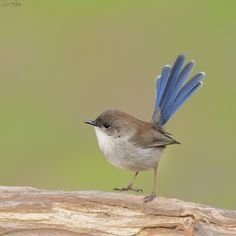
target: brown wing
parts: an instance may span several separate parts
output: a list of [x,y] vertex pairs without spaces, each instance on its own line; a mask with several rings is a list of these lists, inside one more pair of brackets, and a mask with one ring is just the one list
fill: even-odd
[[146,148],[157,147],[169,145],[173,144],[177,144],[180,142],[178,142],[172,138],[166,133],[162,130],[158,130],[155,128],[154,128],[152,124],[148,122],[139,121],[139,125],[136,127],[140,127],[139,128],[133,136],[133,137],[130,138],[130,141],[134,142],[137,145]]

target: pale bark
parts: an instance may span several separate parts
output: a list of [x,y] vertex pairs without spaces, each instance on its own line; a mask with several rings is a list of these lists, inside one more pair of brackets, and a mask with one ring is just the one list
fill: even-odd
[[169,198],[157,197],[153,202],[147,203],[143,203],[143,196],[137,195],[118,193],[109,193],[90,191],[69,192],[40,190],[29,187],[0,187],[0,235],[23,236],[36,235],[53,235],[57,236],[66,235],[70,236],[75,235],[101,236],[114,235],[118,236],[125,235],[138,235],[140,236],[153,235],[165,236],[170,235],[200,235],[217,235],[221,236],[236,235],[236,211],[218,209],[203,205]]

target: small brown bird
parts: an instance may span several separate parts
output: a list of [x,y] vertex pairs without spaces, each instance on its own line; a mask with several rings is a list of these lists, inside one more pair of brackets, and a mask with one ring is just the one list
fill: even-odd
[[201,86],[203,78],[205,74],[201,72],[197,74],[185,84],[186,79],[194,65],[193,61],[189,62],[183,69],[184,56],[180,55],[176,60],[172,67],[168,65],[164,66],[161,75],[157,78],[156,87],[156,99],[154,111],[151,122],[147,122],[139,120],[132,116],[123,112],[116,110],[108,110],[99,115],[95,120],[86,121],[85,124],[94,125],[99,147],[107,160],[116,167],[135,172],[134,177],[127,187],[121,188],[115,188],[115,190],[124,191],[132,190],[138,192],[143,190],[132,188],[139,171],[144,171],[149,169],[153,169],[154,173],[152,193],[144,198],[144,202],[148,202],[154,199],[156,195],[156,180],[158,163],[163,152],[167,145],[176,144],[180,143],[175,140],[164,130],[163,126],[180,106]]

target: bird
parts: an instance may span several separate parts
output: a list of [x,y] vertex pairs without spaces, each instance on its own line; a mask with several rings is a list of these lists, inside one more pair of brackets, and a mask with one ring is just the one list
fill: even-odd
[[140,120],[131,115],[116,109],[110,109],[103,112],[94,120],[89,120],[85,121],[86,124],[94,126],[97,139],[98,145],[106,160],[116,167],[134,172],[134,176],[127,186],[122,188],[114,188],[114,190],[121,191],[127,191],[131,190],[137,192],[142,192],[142,189],[137,189],[133,188],[134,183],[139,172],[153,169],[153,175],[152,192],[143,199],[145,203],[152,201],[156,197],[157,169],[159,164],[160,158],[167,146],[180,143],[170,136],[172,135],[165,130],[164,126],[177,110],[200,88],[203,83],[202,81],[205,75],[204,71],[196,74],[190,79],[188,78],[195,62],[191,61],[184,65],[185,56],[181,54],[176,59],[172,66],[165,65],[156,80],[156,93],[154,111],[150,122]]

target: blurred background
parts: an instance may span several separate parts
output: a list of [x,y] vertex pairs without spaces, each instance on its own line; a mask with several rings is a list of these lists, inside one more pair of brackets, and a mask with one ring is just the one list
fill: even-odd
[[[198,63],[193,72],[205,71],[206,75],[204,86],[183,108],[179,110],[166,126],[167,131],[183,144],[169,147],[162,158],[158,171],[158,195],[209,204],[218,207],[236,209],[236,150],[234,146],[236,139],[236,110],[235,106],[236,92],[236,26],[235,1],[211,1],[129,0],[112,1],[106,0],[84,0],[52,1],[6,0],[0,2],[0,161],[0,185],[21,185],[49,189],[74,190],[84,190],[89,189],[105,191],[112,191],[113,187],[124,187],[130,180],[133,174],[116,168],[107,163],[98,149],[94,129],[83,124],[83,120],[96,118],[101,112],[109,108],[117,108],[144,120],[150,120],[153,110],[155,94],[155,80],[163,65],[172,63],[178,54],[184,53],[188,60],[194,59]],[[147,171],[138,176],[136,186],[149,193],[152,185],[152,171]]]

